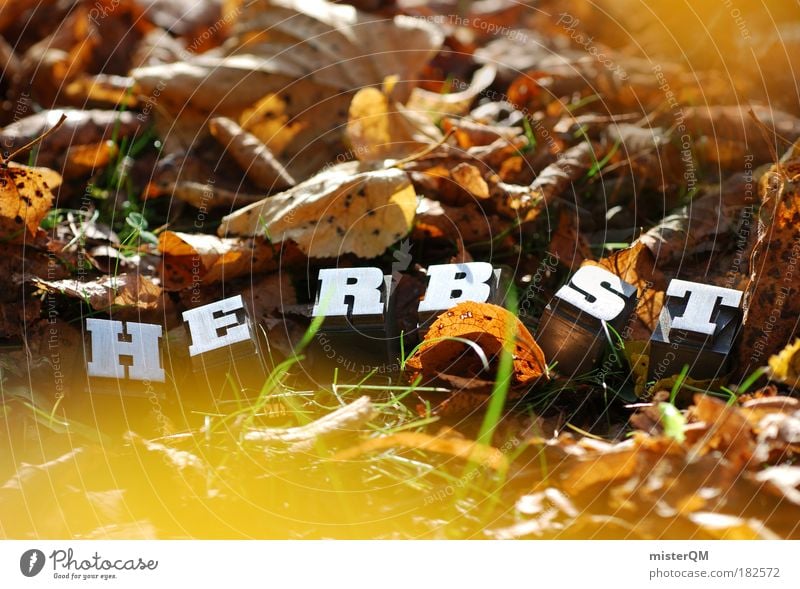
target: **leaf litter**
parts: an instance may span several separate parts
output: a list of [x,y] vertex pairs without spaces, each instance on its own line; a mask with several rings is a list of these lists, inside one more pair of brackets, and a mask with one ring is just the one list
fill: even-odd
[[[617,67],[608,69],[543,12],[504,2],[470,4],[460,22],[448,18],[455,3],[359,2],[360,8],[330,2],[120,2],[99,24],[90,18],[93,3],[81,0],[72,11],[21,1],[0,11],[3,162],[0,171],[0,233],[5,287],[0,297],[2,458],[0,469],[0,535],[11,538],[128,537],[797,538],[800,534],[800,409],[797,398],[797,141],[800,136],[798,105],[761,95],[783,81],[777,57],[759,62],[771,74],[764,89],[741,77],[735,90],[750,93],[746,108],[707,63],[693,69],[651,37],[660,70],[631,50],[614,49],[612,26],[575,1],[575,11]],[[164,323],[171,339],[183,310],[241,292],[256,325],[266,373],[239,359],[232,370],[180,368],[179,357],[169,358],[190,383],[142,405],[109,397],[88,402],[64,350],[49,345],[56,331],[78,351],[85,315]],[[414,327],[428,265],[453,261],[489,261],[510,271],[521,298],[519,314],[490,304],[464,303],[440,315],[395,358],[399,370],[350,374],[346,363],[318,375],[324,333],[309,315],[317,268],[376,264],[392,275],[402,323]],[[677,277],[745,289],[745,316],[733,374],[720,384],[673,379],[647,384],[643,362],[669,279]],[[603,370],[568,380],[551,370],[536,341],[536,316],[573,270],[595,263],[637,286],[639,300],[631,330],[610,344]],[[32,514],[24,506],[34,499],[49,508]],[[197,521],[198,508],[211,511],[215,521]],[[481,514],[488,496],[498,510]],[[284,512],[308,525],[288,525]]]

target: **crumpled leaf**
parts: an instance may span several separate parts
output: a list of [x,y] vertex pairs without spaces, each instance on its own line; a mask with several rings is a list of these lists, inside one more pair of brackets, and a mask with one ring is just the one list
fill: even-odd
[[679,262],[690,256],[709,253],[720,247],[726,234],[735,229],[739,210],[745,203],[745,191],[733,186],[731,190],[725,190],[723,185],[719,191],[711,189],[707,193],[693,199],[691,203],[675,210],[642,235],[638,240],[648,247],[661,264],[672,262]]
[[53,202],[53,192],[62,182],[61,176],[51,169],[23,166],[11,162],[7,164],[0,163],[0,235],[5,240],[23,241],[24,237],[22,234],[26,228],[29,236],[35,236],[41,222],[50,210]]
[[[451,375],[459,378],[485,380],[494,376],[487,373],[486,364],[491,368],[498,359],[508,337],[513,337],[513,385],[529,385],[541,378],[548,378],[547,366],[543,353],[526,327],[509,311],[502,307],[487,303],[463,302],[440,314],[428,329],[422,343],[405,364],[412,378],[419,374],[428,379],[436,379],[444,375]],[[461,340],[473,342],[473,347]]]
[[273,249],[269,243],[259,239],[219,238],[212,235],[183,233],[164,230],[159,236],[158,247],[163,256],[162,282],[166,290],[179,290],[197,284],[208,284],[241,276],[276,269]]
[[418,200],[407,174],[399,169],[367,169],[355,162],[348,162],[330,168],[291,189],[248,206],[224,217],[218,231],[219,235],[267,235],[274,242],[290,239],[297,243],[301,250],[312,257],[336,257],[349,252],[365,258],[371,258],[381,254],[391,245],[408,233],[411,228]]

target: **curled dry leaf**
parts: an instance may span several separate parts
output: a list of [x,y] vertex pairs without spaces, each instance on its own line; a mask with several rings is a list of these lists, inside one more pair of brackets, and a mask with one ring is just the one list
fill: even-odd
[[276,266],[273,248],[268,242],[258,239],[221,238],[205,234],[193,234],[165,231],[159,235],[158,247],[163,256],[162,282],[166,290],[178,290],[199,284],[208,284],[254,273],[274,270]]
[[267,235],[274,242],[292,239],[310,257],[335,257],[348,252],[370,259],[381,254],[411,229],[417,202],[416,194],[406,173],[395,168],[368,170],[353,161],[330,168],[291,189],[248,206],[224,218],[218,230],[220,235]]
[[217,117],[209,121],[209,128],[212,134],[232,157],[247,175],[249,179],[260,188],[268,190],[284,189],[297,183],[267,147],[258,138],[241,128],[236,122],[224,117]]
[[132,308],[141,311],[154,311],[162,307],[162,288],[148,278],[137,274],[121,274],[117,276],[105,276],[95,280],[82,282],[77,280],[69,279],[53,281],[38,279],[32,280],[38,288],[47,292],[60,294],[85,301],[96,311],[105,311],[118,307]]
[[[440,314],[431,325],[418,349],[406,362],[406,369],[412,377],[421,375],[426,379],[436,379],[443,375],[452,375],[469,379],[491,377],[495,375],[487,375],[483,360],[489,361],[490,369],[498,360],[505,345],[509,345],[513,355],[513,385],[530,385],[543,376],[547,379],[547,367],[543,353],[526,327],[509,311],[499,306],[487,303],[463,302]],[[472,346],[458,340],[467,340],[474,343],[481,353]]]
[[42,220],[51,209],[54,197],[52,191],[61,185],[62,179],[58,173],[49,169],[19,165],[12,163],[0,163],[0,236],[3,240],[18,241],[25,241],[24,230],[31,236],[35,236]]
[[[748,179],[734,176],[720,186],[719,190],[709,189],[707,193],[693,199],[691,203],[674,211],[641,236],[639,240],[648,247],[661,264],[682,262],[689,256],[708,254],[722,248],[726,236],[735,229],[746,200]],[[743,217],[743,221],[749,222],[750,217]]]
[[492,64],[487,64],[476,71],[470,84],[460,91],[447,93],[438,93],[418,88],[414,88],[406,105],[409,109],[426,113],[437,122],[443,115],[453,115],[462,116],[468,113],[472,102],[493,83],[497,72],[496,67]]

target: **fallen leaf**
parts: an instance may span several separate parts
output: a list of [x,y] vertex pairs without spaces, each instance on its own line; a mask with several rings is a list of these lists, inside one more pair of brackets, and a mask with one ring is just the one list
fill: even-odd
[[473,197],[483,200],[489,198],[489,188],[479,169],[473,165],[466,163],[460,163],[450,170],[450,176],[457,184]]
[[268,190],[280,190],[296,184],[296,182],[272,153],[258,138],[244,130],[232,120],[222,117],[217,117],[209,121],[209,128],[212,134],[235,160],[250,179],[260,188]]
[[[37,164],[60,169],[63,165],[63,157],[68,149],[84,145],[101,145],[115,134],[118,140],[138,134],[142,126],[142,121],[138,119],[135,113],[110,110],[53,109],[40,112],[9,124],[0,131],[0,141],[6,149],[13,151],[42,136],[66,115],[66,120],[43,140],[37,155]],[[21,155],[27,161],[28,153]]]
[[399,169],[366,169],[355,162],[348,162],[330,168],[291,189],[248,206],[224,217],[218,231],[219,235],[268,235],[273,242],[292,240],[310,257],[337,257],[348,251],[364,258],[371,258],[381,254],[391,245],[408,233],[411,228],[417,203],[417,198],[407,174]]
[[61,176],[55,171],[45,168],[38,168],[3,162],[0,166],[0,235],[5,240],[24,241],[23,230],[27,229],[29,236],[35,236],[39,230],[40,223],[51,209],[54,197],[52,191],[59,187],[62,181]]
[[744,314],[736,370],[738,375],[746,375],[764,364],[772,355],[777,354],[799,335],[797,318],[800,313],[800,283],[798,279],[800,259],[800,185],[796,180],[800,175],[800,159],[790,152],[789,160],[772,166],[759,180],[760,207],[757,240],[750,258],[750,276],[743,302]]
[[360,89],[353,98],[349,108],[346,134],[356,158],[361,161],[376,161],[392,158],[397,159],[406,157],[441,139],[441,134],[437,128],[422,117],[410,112],[392,98],[392,90],[398,79],[395,75],[385,79],[382,89],[370,87]]
[[768,361],[771,380],[787,384],[793,389],[798,388],[798,380],[800,380],[800,337],[792,343],[788,345],[777,354],[770,357]]
[[[277,0],[265,2],[259,0],[242,6],[234,15],[231,39],[224,45],[224,55],[197,54],[177,63],[136,68],[132,73],[140,94],[150,96],[159,88],[159,112],[155,113],[157,123],[176,137],[190,142],[209,116],[226,116],[238,121],[243,128],[257,136],[277,157],[286,157],[291,175],[304,178],[316,169],[308,163],[312,159],[317,170],[324,163],[326,154],[315,154],[307,148],[313,143],[317,148],[340,139],[353,89],[379,84],[386,76],[397,75],[402,82],[416,79],[423,66],[439,50],[444,36],[433,24],[402,16],[379,19],[345,5],[319,1],[308,4],[299,0]],[[240,115],[265,97],[269,98],[277,112],[270,127],[263,132],[251,127],[252,121],[239,119]],[[163,80],[170,80],[164,88]],[[162,116],[162,110],[171,116]]]
[[179,290],[195,285],[208,284],[260,272],[274,270],[276,266],[273,249],[270,244],[259,239],[221,238],[205,234],[192,234],[169,231],[164,231],[159,236],[158,247],[163,256],[163,264],[161,270],[162,282],[166,290]]
[[694,396],[694,405],[690,410],[690,416],[706,423],[708,430],[693,451],[698,455],[711,450],[718,450],[729,460],[740,468],[747,464],[752,457],[755,449],[753,432],[746,418],[738,408],[728,405],[722,401],[711,396],[698,394]]
[[[428,329],[420,346],[406,362],[406,369],[413,377],[419,374],[428,379],[435,379],[443,373],[467,378],[487,376],[483,362],[495,363],[508,339],[513,347],[513,375],[512,384],[528,386],[542,377],[548,378],[546,362],[543,353],[525,326],[509,311],[499,306],[486,303],[463,302],[440,314]],[[473,347],[459,340],[467,340],[477,346],[480,353]]]
[[[544,168],[537,176],[531,185],[529,190],[519,198],[506,203],[507,207],[524,221],[532,221],[545,209],[556,201],[573,183],[584,177],[596,162],[603,159],[606,149],[599,144],[595,144],[588,142],[582,142],[566,151],[553,163]],[[573,201],[574,197],[567,200]]]
[[134,308],[141,312],[152,311],[162,308],[162,289],[149,278],[135,274],[121,274],[117,276],[107,276],[91,281],[83,281],[68,279],[53,281],[38,279],[33,280],[34,284],[42,290],[52,293],[60,294],[85,301],[95,310],[104,311],[121,307]]
[[406,104],[407,109],[428,114],[437,123],[441,117],[447,115],[463,116],[469,112],[470,106],[475,99],[494,82],[497,71],[495,65],[487,64],[476,71],[469,85],[455,92],[443,93],[438,93],[420,88],[414,88]]

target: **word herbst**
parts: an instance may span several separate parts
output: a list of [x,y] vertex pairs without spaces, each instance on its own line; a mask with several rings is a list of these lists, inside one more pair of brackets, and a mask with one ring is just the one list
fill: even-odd
[[[739,328],[743,292],[732,289],[675,279],[668,284],[665,304],[650,340],[650,378],[657,379],[678,373],[686,364],[693,378],[711,378],[726,373],[728,356]],[[540,319],[536,337],[549,362],[557,362],[557,369],[563,374],[583,374],[595,368],[611,338],[609,328],[622,333],[637,303],[637,288],[602,267],[581,267],[557,292]],[[376,267],[323,269],[319,271],[317,294],[311,316],[324,317],[323,327],[327,333],[365,333],[374,338],[390,339],[393,333],[393,279]],[[162,326],[155,324],[88,318],[85,323],[91,342],[87,372],[89,377],[164,382],[166,378],[159,347],[164,332]],[[502,303],[501,271],[485,261],[468,263],[436,265],[429,267],[427,289],[418,306],[420,333],[441,312],[465,301]],[[241,294],[185,311],[182,316],[189,338],[188,354],[194,360],[206,358],[228,347],[248,343],[255,349],[255,333]]]

